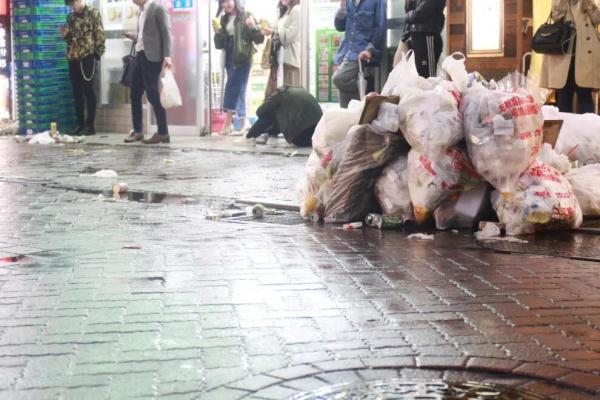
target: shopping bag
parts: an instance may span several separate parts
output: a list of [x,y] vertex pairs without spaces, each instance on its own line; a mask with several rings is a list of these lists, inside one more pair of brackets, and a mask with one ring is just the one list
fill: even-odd
[[180,93],[172,72],[170,69],[166,69],[165,73],[161,79],[162,87],[160,94],[160,101],[162,106],[166,109],[177,107],[182,105],[182,101]]

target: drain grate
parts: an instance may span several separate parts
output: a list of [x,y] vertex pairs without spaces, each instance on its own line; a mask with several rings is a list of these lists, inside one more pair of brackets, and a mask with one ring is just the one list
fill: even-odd
[[398,379],[383,381],[376,381],[354,384],[336,385],[313,392],[293,396],[289,400],[327,400],[332,399],[343,400],[460,400],[549,400],[549,398],[535,393],[500,385],[472,382],[457,383],[440,381],[409,381]]

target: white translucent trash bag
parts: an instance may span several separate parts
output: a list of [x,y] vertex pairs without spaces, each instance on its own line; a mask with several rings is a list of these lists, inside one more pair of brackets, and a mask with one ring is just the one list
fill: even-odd
[[522,89],[511,92],[487,88],[480,83],[475,83],[467,90],[462,99],[461,106],[461,111],[464,118],[465,134],[470,158],[477,171],[481,175],[499,191],[505,193],[512,192],[519,177],[532,163],[537,157],[541,149],[543,137],[543,117],[540,106],[528,92]]
[[377,180],[375,187],[375,192],[383,214],[387,216],[398,216],[404,219],[413,219],[413,209],[410,197],[408,182],[408,155],[404,154],[399,156],[385,167],[381,175]]
[[563,123],[555,148],[557,152],[568,155],[571,160],[577,160],[581,164],[587,164],[600,163],[600,116],[593,114],[582,114],[560,113],[559,116]]
[[414,149],[409,152],[408,161],[408,182],[411,201],[413,205],[415,220],[420,224],[426,221],[433,211],[449,196],[453,193],[469,190],[481,183],[481,178],[475,170],[465,153],[458,148],[454,147],[443,151],[433,156],[427,156]]
[[347,109],[335,108],[324,110],[323,115],[316,127],[312,139],[313,150],[317,151],[320,155],[324,155],[330,150],[342,143],[351,127],[357,125],[360,119],[363,110],[364,104],[357,101],[352,101]]
[[459,143],[464,137],[463,119],[459,110],[460,94],[450,81],[442,81],[429,90],[414,91],[401,99],[399,106],[400,129],[411,147],[427,154],[440,151]]
[[514,192],[509,194],[498,195],[497,200],[493,203],[499,219],[501,223],[505,224],[507,234],[514,235],[530,234],[541,231],[570,229],[579,227],[583,219],[579,203],[566,177],[556,170],[537,160],[519,179]]
[[572,169],[566,176],[580,205],[582,213],[584,217],[600,217],[600,164],[596,163]]

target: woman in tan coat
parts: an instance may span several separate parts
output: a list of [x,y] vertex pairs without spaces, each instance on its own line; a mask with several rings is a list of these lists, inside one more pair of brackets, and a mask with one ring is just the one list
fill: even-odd
[[[300,39],[301,41],[301,19],[300,0],[279,0],[278,6],[279,16],[274,29],[265,26],[262,30],[263,35],[267,36],[272,35],[272,44],[278,43],[277,62],[272,64],[269,79],[266,90],[265,97],[269,96],[275,92],[279,86],[301,86],[300,54],[301,50]],[[277,65],[283,61],[283,65]]]
[[564,18],[567,21],[572,21],[576,34],[570,45],[568,54],[560,55],[544,55],[540,83],[541,87],[556,89],[558,108],[563,112],[573,112],[573,95],[577,94],[580,113],[594,112],[594,106],[592,98],[592,89],[600,89],[600,35],[597,30],[597,26],[600,22],[600,7],[596,0],[552,0],[552,19],[556,21]]

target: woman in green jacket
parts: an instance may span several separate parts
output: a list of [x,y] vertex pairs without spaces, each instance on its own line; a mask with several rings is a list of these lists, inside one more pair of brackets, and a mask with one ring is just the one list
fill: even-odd
[[230,134],[232,130],[232,120],[235,112],[242,122],[242,131],[249,127],[246,118],[246,90],[253,56],[256,51],[254,43],[259,44],[264,41],[264,37],[258,28],[256,19],[240,5],[239,0],[220,0],[217,18],[224,10],[224,13],[219,20],[213,22],[215,48],[225,50],[225,66],[227,73],[227,81],[223,101],[223,108],[227,113],[225,124],[221,134]]

